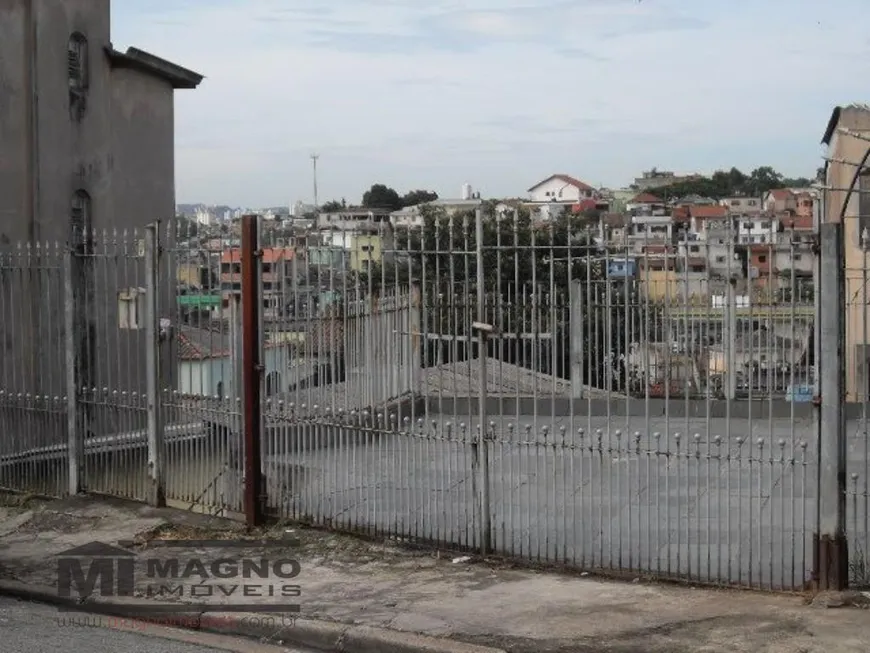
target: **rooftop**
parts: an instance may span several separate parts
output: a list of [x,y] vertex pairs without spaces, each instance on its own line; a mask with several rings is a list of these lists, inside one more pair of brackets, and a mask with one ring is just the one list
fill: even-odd
[[104,49],[112,67],[133,69],[158,78],[170,84],[176,89],[196,89],[204,78],[202,75],[144,51],[133,47],[128,48],[126,52],[116,51],[111,44]]
[[542,185],[552,180],[558,180],[563,182],[568,185],[578,188],[579,190],[590,191],[595,189],[584,182],[569,175],[563,174],[555,174],[539,182],[527,190],[531,192]]

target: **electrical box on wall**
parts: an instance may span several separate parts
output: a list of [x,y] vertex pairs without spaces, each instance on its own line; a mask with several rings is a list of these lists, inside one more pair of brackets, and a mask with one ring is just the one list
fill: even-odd
[[138,330],[144,328],[146,291],[144,288],[130,288],[119,291],[118,296],[118,310],[119,328],[126,330]]

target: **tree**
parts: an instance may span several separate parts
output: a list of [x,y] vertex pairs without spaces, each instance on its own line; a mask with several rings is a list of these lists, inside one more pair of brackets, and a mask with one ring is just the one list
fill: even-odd
[[402,199],[394,189],[382,184],[373,184],[369,190],[364,193],[362,200],[362,206],[366,208],[374,208],[395,211],[403,207]]
[[[485,203],[481,253],[486,313],[497,327],[508,333],[550,333],[549,339],[509,338],[492,340],[487,353],[501,360],[562,378],[570,378],[570,299],[573,285],[583,295],[584,372],[585,381],[600,387],[609,379],[613,390],[625,390],[628,380],[624,362],[632,343],[662,338],[649,330],[662,323],[659,309],[642,300],[638,285],[634,280],[608,281],[602,260],[604,254],[594,242],[587,218],[565,214],[542,228],[533,226],[528,211],[522,207],[516,216],[497,220],[492,203]],[[470,211],[448,216],[443,207],[425,206],[420,209],[425,224],[422,230],[397,230],[395,248],[398,255],[357,275],[349,290],[357,294],[389,294],[415,285],[420,289],[426,333],[473,337],[471,325],[477,318],[478,255],[474,212]],[[427,366],[465,360],[477,350],[464,339],[448,342],[436,338],[427,340],[425,360]]]
[[730,170],[718,170],[709,177],[699,177],[655,189],[655,194],[665,200],[669,200],[691,195],[698,195],[715,199],[721,199],[727,197],[758,197],[773,189],[786,187],[795,188],[809,187],[812,182],[806,178],[786,178],[769,166],[762,166],[755,169],[748,175],[733,166]]
[[421,190],[417,190],[411,191],[405,194],[402,200],[403,207],[415,206],[421,204],[434,201],[438,199],[438,194],[433,191]]
[[333,213],[341,211],[343,207],[342,203],[336,200],[332,200],[323,204],[320,208],[321,212],[326,213]]

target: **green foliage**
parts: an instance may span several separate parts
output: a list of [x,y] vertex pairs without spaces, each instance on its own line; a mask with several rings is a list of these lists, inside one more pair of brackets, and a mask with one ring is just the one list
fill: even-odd
[[805,178],[788,179],[769,166],[761,166],[747,175],[733,166],[729,171],[719,170],[711,176],[694,179],[659,188],[652,191],[659,197],[666,200],[675,199],[689,195],[698,195],[715,199],[741,196],[758,197],[771,190],[786,187],[810,187],[812,180]]
[[407,193],[403,196],[402,201],[403,207],[409,207],[434,201],[438,199],[438,195],[435,191],[420,190],[418,189]]
[[384,209],[394,211],[401,209],[403,206],[402,199],[394,189],[382,184],[373,184],[369,190],[364,193],[362,200],[362,207],[369,208]]
[[321,213],[333,213],[340,212],[345,206],[343,203],[335,200],[333,200],[323,204],[320,208]]
[[[585,376],[602,384],[604,378],[627,380],[616,372],[615,361],[628,352],[626,346],[643,338],[642,325],[658,323],[653,319],[642,319],[643,302],[635,282],[607,282],[603,253],[592,239],[591,221],[581,216],[564,215],[547,225],[534,227],[527,209],[498,220],[492,203],[485,203],[481,250],[486,319],[509,331],[553,333],[553,339],[536,345],[537,364],[532,362],[530,351],[520,355],[516,351],[528,345],[514,340],[501,346],[493,342],[490,355],[566,378],[570,367],[570,304],[571,286],[579,287],[585,304],[583,333],[587,348]],[[478,253],[475,217],[471,211],[449,216],[442,207],[422,206],[423,230],[396,230],[394,249],[387,253],[382,264],[374,264],[356,276],[356,287],[383,297],[415,286],[421,292],[427,333],[436,334],[471,335],[471,323],[478,319]],[[433,344],[428,354],[430,363],[455,355]],[[625,388],[614,380],[614,389]]]

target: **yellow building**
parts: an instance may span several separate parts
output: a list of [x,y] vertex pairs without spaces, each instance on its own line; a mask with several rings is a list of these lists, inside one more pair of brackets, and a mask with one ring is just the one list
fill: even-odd
[[353,271],[363,271],[367,269],[369,265],[381,263],[382,259],[383,242],[381,236],[376,234],[352,234],[348,246],[350,253],[350,266]]

